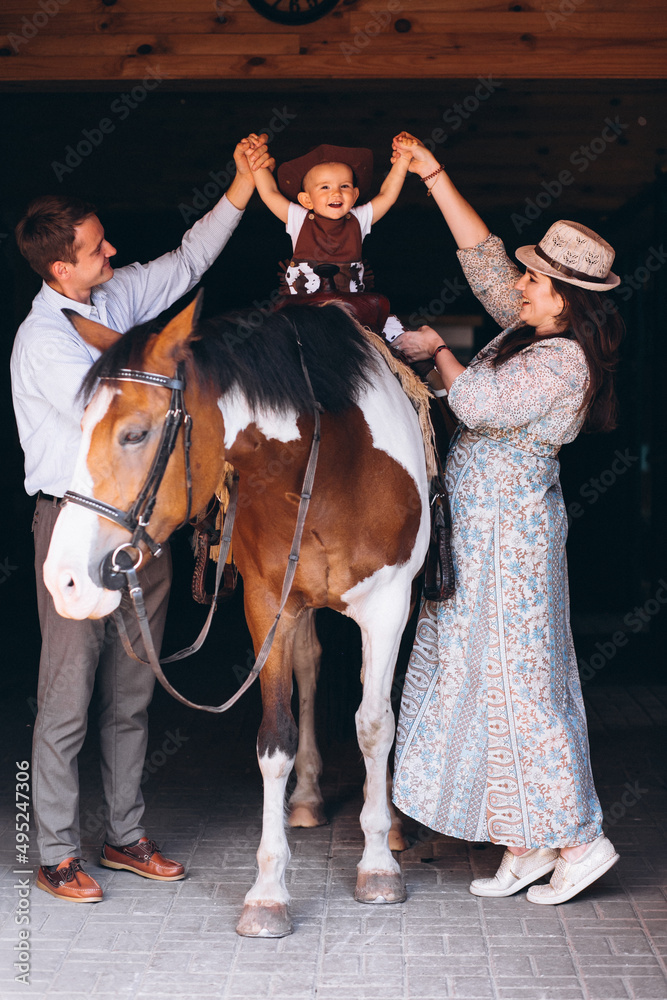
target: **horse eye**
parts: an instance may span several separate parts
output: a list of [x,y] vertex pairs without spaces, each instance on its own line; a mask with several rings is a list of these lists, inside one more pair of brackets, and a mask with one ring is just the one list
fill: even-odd
[[147,434],[147,430],[136,430],[134,431],[128,431],[123,437],[121,443],[123,444],[138,444],[146,438]]

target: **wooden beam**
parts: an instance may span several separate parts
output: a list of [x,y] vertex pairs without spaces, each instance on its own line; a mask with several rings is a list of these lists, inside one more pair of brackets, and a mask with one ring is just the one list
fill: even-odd
[[[46,57],[71,56],[78,57],[95,56],[99,57],[149,55],[154,58],[170,55],[198,56],[265,55],[298,55],[301,47],[299,37],[293,34],[262,34],[244,35],[238,34],[226,36],[187,34],[160,34],[64,35],[42,33],[31,40],[25,54],[31,57]],[[0,36],[0,47],[11,45],[11,36]],[[23,53],[19,46],[18,57],[22,59]]]
[[665,71],[665,42],[662,38],[624,43],[610,40],[592,41],[588,39],[554,40],[548,45],[534,35],[529,37],[489,35],[476,37],[474,43],[447,37],[426,39],[420,48],[408,49],[397,39],[383,49],[378,46],[356,52],[342,51],[338,45],[318,43],[306,46],[306,52],[300,55],[229,55],[152,53],[148,55],[67,55],[41,56],[27,46],[15,55],[0,59],[0,81],[61,80],[120,81],[140,79],[159,61],[161,77],[170,80],[190,80],[355,79],[470,78],[485,76],[545,79],[574,77],[583,78],[663,78]]
[[[210,34],[222,36],[238,34],[256,34],[269,33],[279,35],[296,33],[294,28],[268,22],[252,14],[229,15],[223,23],[219,20],[212,0],[205,11],[177,11],[153,13],[144,12],[116,13],[116,8],[102,8],[103,12],[73,13],[68,6],[56,17],[39,29],[42,34],[111,35],[119,33],[135,34],[144,32],[174,34]],[[349,32],[351,13],[347,12],[332,21],[320,22],[299,26],[298,33],[302,37],[323,36],[332,33],[345,35]],[[25,23],[18,12],[10,13],[4,7],[0,12],[0,33],[20,32]]]
[[[664,0],[633,0],[631,10],[618,0],[544,0],[521,0],[475,0],[463,6],[459,0],[389,0],[379,5],[373,0],[339,5],[328,17],[294,30],[270,23],[250,9],[245,0],[122,0],[107,8],[100,0],[70,0],[52,14],[33,6],[33,0],[4,0],[0,23],[0,82],[121,81],[141,78],[159,60],[162,77],[172,81],[225,81],[397,79],[406,80],[464,78],[484,76],[544,79],[575,78],[664,78],[667,70],[667,20],[664,16]],[[48,0],[47,11],[60,0]]]

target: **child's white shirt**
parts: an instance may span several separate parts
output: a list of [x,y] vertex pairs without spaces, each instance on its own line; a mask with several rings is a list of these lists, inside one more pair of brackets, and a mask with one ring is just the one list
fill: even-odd
[[[286,230],[292,240],[292,248],[296,247],[299,234],[309,211],[299,204],[290,202],[288,209],[288,216]],[[373,210],[371,202],[351,209],[350,214],[356,217],[360,225],[362,241],[370,233],[373,219]]]
[[[307,264],[301,263],[297,266],[289,266],[286,271],[286,282],[291,294],[298,294],[293,284],[298,275],[306,278],[305,290],[310,293],[318,292],[320,285],[320,279]],[[298,236],[309,212],[304,207],[291,201],[288,207],[288,215],[286,230],[292,240],[292,248],[296,247]],[[356,217],[360,225],[362,241],[371,230],[373,218],[373,209],[370,202],[360,206],[352,208],[350,214]],[[383,333],[389,343],[406,330],[396,316],[392,315],[387,319]],[[359,290],[355,284],[351,284],[350,291],[355,293]],[[363,281],[363,266],[360,277]]]

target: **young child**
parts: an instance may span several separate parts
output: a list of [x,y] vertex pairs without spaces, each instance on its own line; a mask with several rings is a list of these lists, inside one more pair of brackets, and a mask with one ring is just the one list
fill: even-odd
[[374,223],[385,215],[398,198],[411,160],[411,152],[394,149],[392,156],[392,166],[377,195],[368,202],[355,207],[360,196],[367,197],[372,177],[373,161],[371,150],[323,144],[297,159],[286,162],[278,169],[278,183],[267,165],[266,155],[256,164],[252,153],[264,144],[265,137],[252,134],[246,138],[246,154],[254,170],[257,190],[267,207],[284,223],[292,241],[292,255],[285,272],[285,281],[291,294],[316,292],[321,284],[315,269],[323,263],[338,265],[339,271],[333,281],[340,292],[364,292],[369,286],[368,276],[364,281],[364,266],[362,260],[362,242]]

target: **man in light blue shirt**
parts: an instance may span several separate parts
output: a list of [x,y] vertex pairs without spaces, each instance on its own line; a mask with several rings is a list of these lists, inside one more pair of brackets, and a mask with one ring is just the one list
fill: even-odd
[[[93,206],[74,198],[55,196],[36,199],[15,230],[20,251],[45,281],[17,334],[11,360],[12,393],[21,444],[25,454],[26,492],[38,495],[33,523],[38,606],[42,639],[38,693],[38,709],[33,742],[33,803],[41,865],[36,885],[56,897],[78,902],[101,901],[102,887],[81,868],[77,757],[86,734],[87,714],[95,681],[98,687],[101,768],[104,797],[105,840],[100,863],[106,867],[125,869],[155,880],[172,881],[185,877],[183,865],[163,857],[142,827],[144,804],[140,786],[147,745],[147,708],[153,692],[154,676],[126,656],[111,619],[76,621],[58,617],[41,575],[62,496],[71,483],[81,436],[82,403],[77,394],[83,378],[100,353],[81,339],[61,310],[66,307],[121,333],[154,318],[191,289],[217,258],[236,227],[254,189],[254,181],[241,145],[235,151],[237,174],[223,199],[185,234],[181,247],[146,264],[133,263],[114,272],[111,261],[116,251],[107,238]],[[156,643],[161,642],[171,579],[169,551],[149,562],[142,574],[147,605]]]

